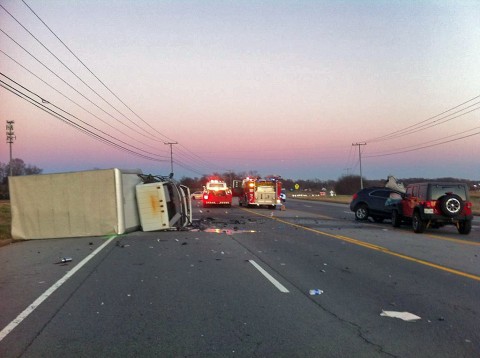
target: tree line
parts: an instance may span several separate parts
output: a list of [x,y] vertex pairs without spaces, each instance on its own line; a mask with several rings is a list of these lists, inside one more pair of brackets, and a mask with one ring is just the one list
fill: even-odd
[[9,199],[8,188],[8,176],[21,176],[25,175],[42,174],[43,170],[34,165],[26,164],[23,160],[19,158],[14,158],[10,163],[4,163],[0,162],[0,199]]
[[[319,192],[324,191],[330,192],[332,190],[339,195],[351,195],[360,190],[360,176],[356,175],[344,175],[335,180],[307,179],[296,180],[285,178],[280,178],[283,186],[288,191],[294,191],[297,186],[299,191]],[[230,187],[234,180],[241,180],[247,177],[279,177],[275,175],[262,176],[257,171],[239,172],[230,171],[222,173],[214,173],[193,178],[184,176],[178,181],[182,184],[190,188],[191,192],[202,190],[209,179],[213,177],[224,180]],[[8,178],[11,169],[13,176],[40,174],[44,171],[35,165],[27,164],[21,159],[16,158],[10,163],[4,163],[0,162],[0,199],[8,199]],[[451,178],[425,179],[426,178],[407,178],[405,179],[398,179],[398,182],[403,183],[405,186],[411,183],[430,181],[458,181],[466,183],[473,189],[475,184],[479,182],[465,179]],[[383,179],[371,180],[362,177],[364,187],[378,186],[383,187],[387,178]]]
[[[298,184],[299,191],[319,192],[324,191],[330,192],[332,190],[339,195],[352,195],[361,189],[361,181],[359,175],[343,175],[336,180],[304,179],[296,180],[281,178],[282,184],[287,191],[296,190],[295,188]],[[241,180],[249,176],[261,176],[255,171],[251,172],[243,172],[237,173],[233,172],[219,173],[192,178],[188,177],[181,177],[180,183],[187,186],[193,191],[201,190],[211,176],[223,179],[228,185],[232,185],[232,180]],[[462,179],[446,177],[444,178],[429,179],[423,178],[413,178],[397,179],[399,183],[403,183],[406,187],[408,184],[428,181],[445,182],[462,182],[467,184],[473,190],[475,184],[479,182],[466,179]],[[363,187],[374,187],[372,186],[384,187],[388,178],[371,180],[362,177]],[[271,174],[264,177],[272,176]]]

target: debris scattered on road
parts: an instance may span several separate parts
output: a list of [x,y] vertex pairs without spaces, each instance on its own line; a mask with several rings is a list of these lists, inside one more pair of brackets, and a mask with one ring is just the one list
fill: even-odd
[[408,312],[407,312],[387,311],[382,310],[382,314],[381,312],[380,316],[395,318],[398,318],[408,322],[414,322],[421,319],[421,317],[420,317]]
[[319,289],[311,289],[309,292],[310,295],[320,295],[324,293],[324,291]]
[[72,258],[70,257],[64,257],[60,259],[61,260],[55,263],[57,264],[64,264],[72,261]]

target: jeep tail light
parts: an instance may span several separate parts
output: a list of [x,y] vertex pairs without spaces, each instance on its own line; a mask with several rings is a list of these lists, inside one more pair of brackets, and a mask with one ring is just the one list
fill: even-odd
[[465,202],[464,211],[463,211],[465,215],[471,215],[472,213],[472,209],[473,205],[472,202]]
[[430,208],[435,208],[436,202],[437,201],[426,201],[425,203],[425,207]]

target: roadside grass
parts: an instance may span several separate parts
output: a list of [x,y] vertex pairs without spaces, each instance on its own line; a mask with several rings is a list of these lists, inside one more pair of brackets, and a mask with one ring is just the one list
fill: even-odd
[[10,202],[8,201],[0,201],[0,240],[8,240],[12,238],[11,235],[11,217]]
[[[12,239],[11,234],[11,217],[10,202],[7,200],[0,200],[0,241]],[[338,203],[349,204],[351,200],[352,196],[350,195],[338,195],[333,197],[325,196],[306,196],[295,196],[295,199],[331,202]],[[470,198],[473,204],[473,211],[474,215],[480,215],[480,191],[470,192]],[[289,194],[289,197],[293,197],[293,196]]]

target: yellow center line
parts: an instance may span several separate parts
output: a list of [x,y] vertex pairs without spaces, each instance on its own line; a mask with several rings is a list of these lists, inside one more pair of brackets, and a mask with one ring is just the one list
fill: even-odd
[[[417,263],[443,271],[478,281],[480,281],[480,276],[468,273],[458,270],[430,262],[425,260],[419,259],[393,251],[387,248],[348,237],[345,236],[332,234],[297,224],[275,217],[268,216],[248,209],[242,208],[242,210],[249,212],[253,214],[274,220],[298,228],[318,234],[344,241],[356,245],[377,251],[413,262]],[[461,240],[456,241],[462,241],[463,244],[465,242]]]
[[458,239],[450,238],[438,235],[426,234],[425,237],[447,241],[449,241],[462,244],[476,246],[480,246],[480,242],[475,242]]

